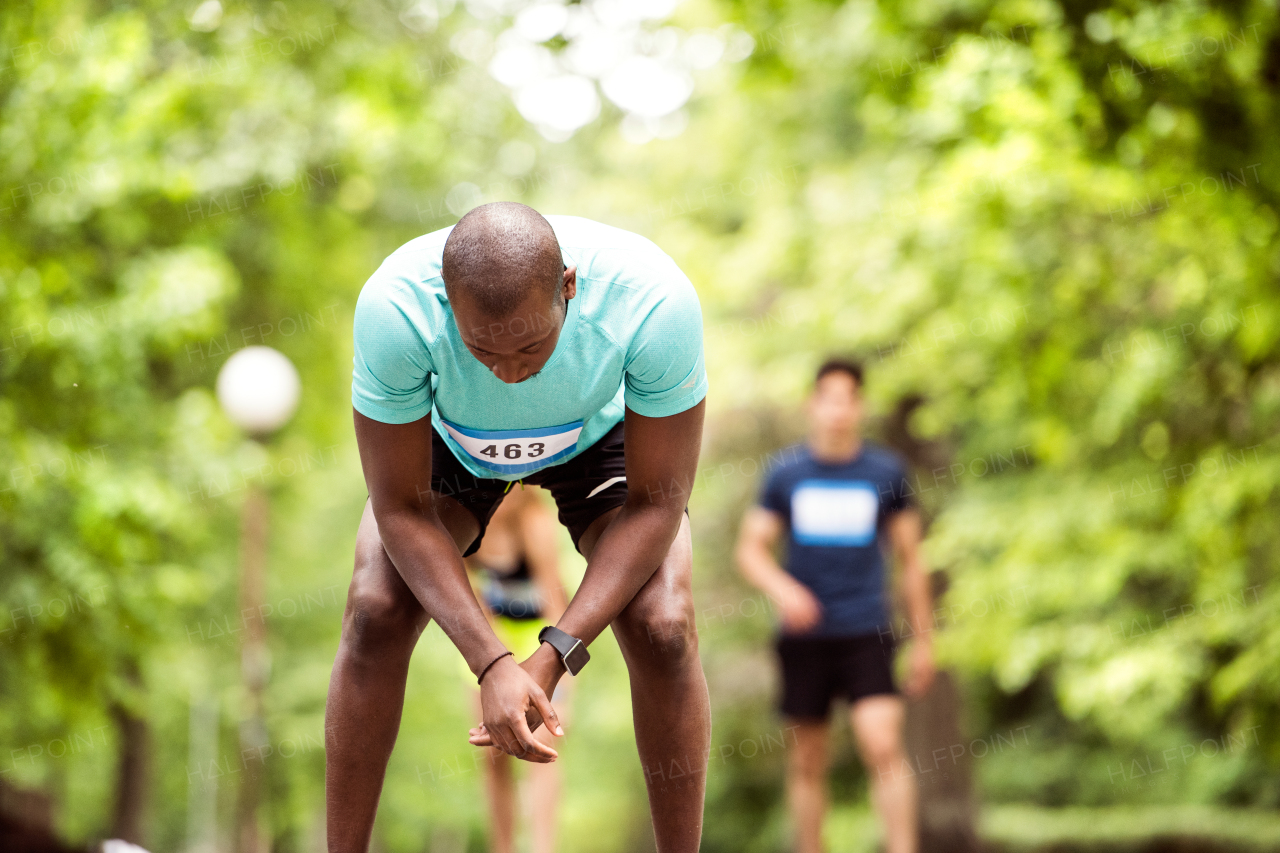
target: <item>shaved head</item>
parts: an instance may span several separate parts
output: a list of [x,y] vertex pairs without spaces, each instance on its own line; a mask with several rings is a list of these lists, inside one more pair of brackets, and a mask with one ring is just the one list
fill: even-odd
[[498,318],[505,317],[525,302],[530,295],[542,291],[550,304],[555,301],[563,280],[564,263],[557,237],[548,221],[531,207],[513,202],[496,202],[473,208],[454,226],[443,248],[442,274],[450,301],[461,295],[486,316]]

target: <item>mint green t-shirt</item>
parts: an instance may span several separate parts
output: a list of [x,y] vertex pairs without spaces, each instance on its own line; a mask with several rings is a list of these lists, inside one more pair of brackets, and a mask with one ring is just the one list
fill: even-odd
[[409,423],[428,416],[455,456],[477,477],[514,480],[546,466],[564,462],[591,446],[624,417],[624,406],[643,416],[666,417],[691,409],[706,396],[707,384],[702,345],[702,318],[696,291],[674,261],[652,242],[636,234],[579,217],[548,215],[568,266],[577,266],[577,294],[568,304],[564,325],[552,356],[538,374],[518,384],[503,383],[470,353],[460,338],[440,273],[443,247],[451,228],[416,237],[389,256],[363,287],[355,310],[352,400],[356,411],[383,423]]

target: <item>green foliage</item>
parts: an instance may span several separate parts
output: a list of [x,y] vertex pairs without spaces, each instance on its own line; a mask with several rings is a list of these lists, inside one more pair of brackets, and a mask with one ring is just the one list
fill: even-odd
[[[1280,419],[1276,92],[1280,60],[1275,9],[1268,4],[992,2],[891,4],[698,0],[678,9],[673,23],[691,28],[733,21],[756,39],[750,60],[701,71],[683,135],[638,146],[623,140],[613,108],[567,143],[540,139],[481,67],[452,53],[455,36],[500,25],[458,8],[429,33],[406,26],[401,3],[227,3],[215,27],[186,6],[46,1],[0,11],[0,721],[0,779],[55,793],[63,832],[84,839],[109,831],[120,710],[149,720],[156,754],[149,840],[156,851],[183,847],[193,784],[230,826],[238,773],[266,772],[271,832],[281,850],[314,849],[322,833],[323,708],[363,486],[349,424],[350,315],[362,280],[401,242],[454,221],[449,192],[463,182],[555,212],[575,212],[645,233],[671,252],[699,287],[706,320],[712,419],[692,508],[697,537],[699,625],[715,710],[706,849],[782,849],[781,750],[745,752],[781,730],[770,709],[769,606],[737,581],[729,549],[767,453],[803,434],[796,406],[822,353],[853,350],[867,358],[876,434],[909,456],[930,525],[929,555],[952,581],[938,613],[940,653],[965,676],[974,738],[1028,725],[1026,747],[974,762],[988,799],[1056,805],[1136,802],[1277,805],[1280,617],[1276,426]],[[389,851],[480,841],[483,819],[475,770],[444,784],[442,762],[471,756],[461,738],[474,713],[449,644],[432,628],[415,658],[403,735],[391,768],[377,835]],[[577,739],[566,746],[566,850],[644,848],[646,811],[629,730],[625,669],[605,640],[597,670],[578,693]],[[239,752],[238,508],[247,485],[261,481],[274,497],[267,622],[275,661],[266,704],[272,756],[247,764]],[[217,408],[212,381],[229,352],[259,342],[285,351],[303,374],[302,409],[267,449],[244,443]],[[212,702],[214,767],[193,766],[191,711]],[[498,153],[512,139],[532,146],[534,164],[513,174]],[[861,797],[862,782],[844,746],[840,796]],[[1164,775],[1137,782],[1133,761],[1166,764]]]

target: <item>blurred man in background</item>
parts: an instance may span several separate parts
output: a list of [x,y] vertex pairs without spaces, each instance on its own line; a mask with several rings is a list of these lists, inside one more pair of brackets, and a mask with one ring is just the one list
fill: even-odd
[[[498,639],[520,659],[527,659],[539,648],[538,632],[544,623],[555,624],[566,609],[567,597],[559,572],[556,520],[540,499],[538,488],[513,487],[494,513],[479,549],[466,560]],[[517,802],[514,760],[496,748],[492,749],[485,776],[490,808],[490,849],[496,853],[513,853]],[[555,853],[561,781],[557,763],[529,765],[527,809],[530,817],[533,853]],[[567,696],[570,682],[560,681],[551,699],[561,723],[567,723]],[[544,725],[533,735],[550,746],[552,736]],[[476,704],[479,709],[479,694],[476,690]]]
[[[921,522],[908,497],[904,464],[892,453],[862,440],[863,402],[861,365],[833,358],[821,366],[807,404],[808,442],[781,454],[769,474],[758,505],[746,512],[736,553],[742,575],[778,604],[782,623],[777,645],[783,684],[781,710],[797,735],[788,760],[787,787],[798,853],[821,852],[825,809],[830,704],[837,695],[851,702],[850,720],[857,747],[870,776],[873,802],[883,821],[887,853],[916,853],[917,792],[903,749],[904,706],[892,674],[894,643],[881,546],[889,544],[903,571],[903,591],[913,630],[907,692],[915,697],[926,692],[934,674],[929,628],[931,605],[927,574],[920,550]],[[786,570],[774,558],[774,549],[785,532],[787,547]]]

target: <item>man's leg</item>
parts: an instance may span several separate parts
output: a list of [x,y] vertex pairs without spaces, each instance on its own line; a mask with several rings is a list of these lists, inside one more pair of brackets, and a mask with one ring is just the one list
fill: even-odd
[[[326,791],[328,846],[331,853],[363,853],[367,850],[388,760],[398,732],[410,655],[429,618],[405,584],[382,546],[370,502],[366,504],[356,541],[354,573],[348,594],[339,648],[333,669],[326,708]],[[455,500],[437,497],[437,511],[456,541],[465,536],[467,545],[478,531],[478,523]],[[467,537],[467,520],[472,525]]]
[[[686,516],[663,564],[611,625],[629,670],[636,741],[645,775],[658,853],[692,853],[698,849],[701,835],[708,751],[710,747],[710,710],[707,686],[699,658],[692,591],[690,522]],[[590,530],[579,544],[589,559],[595,531]],[[612,519],[612,511],[601,519]]]
[[884,827],[886,853],[916,853],[918,844],[917,829],[917,794],[914,777],[908,772],[903,745],[904,702],[896,695],[881,694],[858,699],[851,708],[851,723],[860,754],[870,776],[872,800],[881,817]]
[[788,726],[794,727],[795,743],[788,756],[786,781],[788,799],[793,825],[796,853],[820,853],[823,849],[822,834],[827,798],[828,738],[829,727],[826,721],[788,719]]

